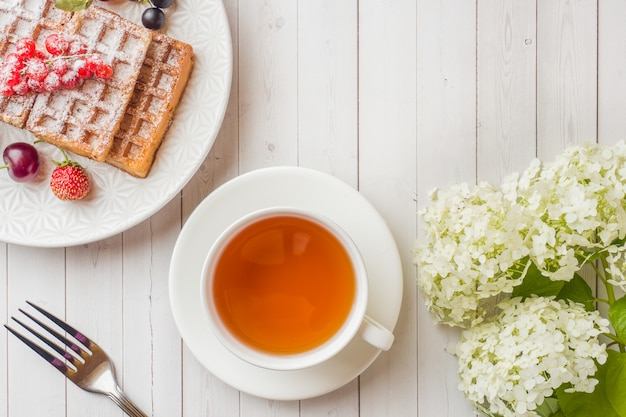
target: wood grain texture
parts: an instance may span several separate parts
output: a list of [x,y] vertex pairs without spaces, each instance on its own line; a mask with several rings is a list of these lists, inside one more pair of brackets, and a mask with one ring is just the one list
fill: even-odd
[[[31,299],[70,321],[100,343],[115,359],[119,378],[127,393],[153,417],[470,417],[476,415],[458,389],[457,363],[451,352],[459,337],[459,331],[434,324],[415,288],[416,273],[411,252],[422,231],[416,212],[428,205],[431,190],[459,182],[487,181],[497,184],[510,173],[523,170],[534,156],[550,161],[567,146],[588,141],[610,144],[623,139],[626,128],[626,7],[622,0],[438,0],[348,0],[344,1],[224,0],[233,42],[233,83],[225,118],[214,146],[195,176],[175,198],[154,216],[120,235],[86,245],[56,249],[38,249],[0,243],[0,299],[5,302],[0,316],[6,320]],[[393,349],[382,354],[365,373],[334,392],[304,401],[271,401],[242,393],[220,381],[200,365],[181,340],[170,312],[167,286],[169,261],[178,233],[194,209],[210,192],[236,176],[260,168],[279,165],[303,166],[331,174],[361,192],[384,217],[398,245],[404,273],[404,296]],[[5,332],[0,337],[0,417],[48,416],[52,417],[117,416],[121,413],[109,400],[80,391]]]
[[538,44],[537,61],[537,132],[538,156],[549,160],[553,158],[565,147],[596,140],[597,122],[597,1],[583,0],[572,1],[560,0],[552,2],[537,2],[537,40]]
[[[414,243],[415,224],[416,110],[416,4],[412,2],[387,2],[379,0],[360,1],[359,11],[359,190],[375,207],[385,219],[400,248],[407,248]],[[409,250],[400,249],[404,278],[402,314],[395,328],[396,344],[387,352],[383,352],[378,359],[361,377],[361,416],[414,415],[417,411],[417,381],[414,376],[417,372],[416,349],[415,279]]]
[[514,172],[523,170],[536,155],[536,56],[537,52],[536,31],[536,9],[534,0],[522,1],[513,0],[498,2],[486,0],[478,2],[478,31],[477,48],[478,70],[477,77],[478,89],[477,93],[478,101],[477,157],[478,179],[487,181],[495,185],[499,184],[503,178]]
[[[475,183],[476,179],[476,102],[477,69],[476,48],[476,2],[466,1],[450,1],[434,2],[423,0],[417,2],[417,196],[418,210],[428,205],[431,190],[457,182]],[[458,332],[445,327],[435,326],[418,295],[417,299],[418,407],[418,416],[426,416],[432,413],[443,416],[470,416],[471,410],[457,389],[456,360],[448,351],[458,340]]]
[[610,144],[626,138],[626,118],[618,116],[626,106],[626,44],[623,38],[623,32],[626,25],[626,3],[618,0],[610,0],[599,3],[598,12],[598,49],[597,53],[598,89],[597,97],[598,111],[598,139],[600,143]]

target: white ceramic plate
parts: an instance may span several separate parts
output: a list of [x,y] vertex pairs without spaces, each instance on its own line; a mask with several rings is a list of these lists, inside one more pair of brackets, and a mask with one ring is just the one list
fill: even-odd
[[[34,183],[20,184],[12,181],[4,171],[0,171],[0,241],[32,246],[49,247],[69,246],[96,241],[124,231],[151,216],[173,198],[191,178],[205,159],[219,131],[229,98],[232,74],[232,46],[227,18],[221,0],[176,0],[176,5],[167,10],[167,34],[193,45],[195,55],[193,72],[169,130],[159,151],[154,165],[147,179],[138,179],[104,163],[98,163],[79,157],[74,158],[86,167],[92,177],[93,189],[85,200],[74,202],[65,202],[57,199],[48,188],[48,179],[53,166],[50,161],[62,159],[59,150],[43,142],[37,145],[43,161],[40,180]],[[115,1],[103,2],[95,0],[94,4],[103,5],[140,24],[146,4],[130,1]],[[9,142],[21,140],[32,143],[34,139],[30,133],[0,123],[0,153]]]
[[210,247],[222,231],[237,219],[255,210],[275,206],[290,206],[315,210],[333,220],[347,231],[361,251],[370,279],[370,287],[367,314],[390,329],[394,329],[400,309],[403,283],[400,257],[394,240],[384,220],[367,200],[353,188],[331,176],[317,171],[294,167],[276,167],[253,171],[233,179],[210,194],[195,210],[186,222],[174,248],[170,269],[169,288],[171,306],[176,324],[187,346],[207,370],[226,383],[246,393],[265,398],[279,400],[296,400],[318,396],[334,390],[351,381],[367,368],[381,353],[359,338],[355,339],[334,358],[314,367],[293,371],[274,371],[257,367],[239,359],[228,351],[211,333],[202,309],[200,294],[202,266]]

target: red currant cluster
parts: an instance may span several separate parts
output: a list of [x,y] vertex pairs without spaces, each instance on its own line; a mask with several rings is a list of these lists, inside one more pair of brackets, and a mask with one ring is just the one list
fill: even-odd
[[87,47],[81,42],[77,40],[69,40],[60,34],[52,33],[45,39],[45,47],[47,54],[37,48],[35,41],[29,38],[20,39],[16,45],[16,50],[5,57],[5,61],[0,66],[0,93],[5,96],[18,95],[25,95],[31,91],[40,92],[52,92],[62,88],[75,88],[81,79],[89,78],[94,76],[105,79],[112,77],[113,69],[109,64],[104,63],[100,55],[87,53]]

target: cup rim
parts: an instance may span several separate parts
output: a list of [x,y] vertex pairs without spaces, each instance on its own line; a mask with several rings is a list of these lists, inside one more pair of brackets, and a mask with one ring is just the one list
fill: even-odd
[[[368,284],[365,264],[356,244],[346,231],[328,217],[311,210],[287,206],[274,206],[253,211],[237,219],[224,230],[212,244],[205,258],[202,269],[200,298],[202,302],[203,312],[209,325],[209,329],[220,343],[234,355],[253,365],[274,370],[294,370],[312,367],[328,360],[341,351],[357,334],[365,315],[368,297]],[[346,319],[340,329],[330,338],[318,346],[305,352],[294,354],[274,354],[255,349],[245,344],[229,333],[225,326],[215,317],[219,316],[212,301],[212,289],[210,273],[215,267],[217,259],[228,242],[243,228],[259,220],[279,216],[289,216],[300,217],[314,222],[332,233],[342,244],[349,256],[354,270],[355,288],[354,302]]]

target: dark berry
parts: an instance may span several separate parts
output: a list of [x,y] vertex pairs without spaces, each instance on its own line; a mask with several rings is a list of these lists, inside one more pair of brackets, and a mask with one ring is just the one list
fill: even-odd
[[171,6],[173,4],[175,0],[152,0],[153,7],[154,6],[160,8],[167,8]]
[[18,142],[10,144],[6,147],[3,153],[3,159],[6,165],[1,168],[8,168],[9,176],[14,180],[18,182],[24,182],[29,181],[35,178],[39,170],[39,160],[38,153],[32,145],[22,142]]
[[157,30],[163,27],[165,23],[165,15],[161,9],[154,7],[145,10],[142,15],[142,23],[146,28],[150,29]]

